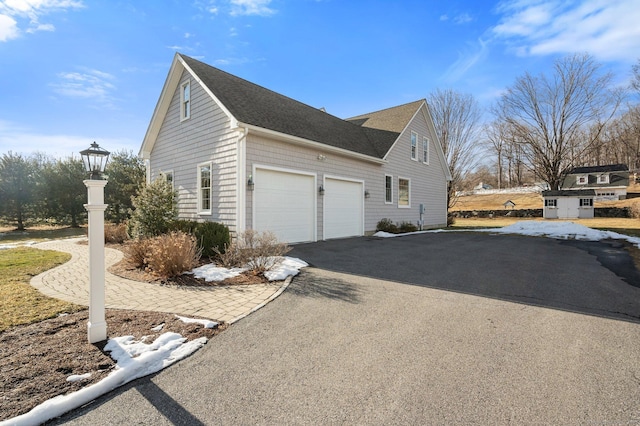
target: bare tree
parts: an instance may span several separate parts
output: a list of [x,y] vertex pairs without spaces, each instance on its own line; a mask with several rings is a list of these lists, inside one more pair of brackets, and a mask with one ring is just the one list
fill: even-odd
[[504,187],[503,177],[504,179],[504,163],[505,155],[509,141],[509,137],[507,124],[496,120],[484,126],[483,132],[485,139],[485,143],[489,151],[496,155],[497,184],[499,190]]
[[558,189],[563,175],[583,154],[599,141],[600,133],[616,112],[622,100],[623,94],[622,90],[610,88],[612,77],[609,73],[600,73],[600,66],[588,54],[575,54],[557,61],[550,76],[545,75],[533,76],[528,73],[517,79],[513,86],[509,87],[498,103],[497,118],[509,125],[514,132],[514,141],[522,147],[523,154],[536,176],[546,181],[551,189]]
[[452,180],[449,185],[448,196],[448,208],[452,207],[457,199],[455,195],[465,177],[477,164],[479,159],[478,150],[479,123],[481,112],[479,105],[472,95],[459,93],[451,89],[442,90],[438,89],[429,95],[427,100],[436,131],[441,144],[451,172]]

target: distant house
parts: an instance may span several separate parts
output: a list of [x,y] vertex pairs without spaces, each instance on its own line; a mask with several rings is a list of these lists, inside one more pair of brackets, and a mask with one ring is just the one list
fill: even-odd
[[595,191],[592,189],[584,189],[582,190],[547,190],[542,192],[544,202],[543,215],[544,219],[565,219],[594,218],[594,203]]
[[626,198],[627,190],[629,183],[629,170],[627,166],[623,164],[612,165],[577,167],[572,169],[566,173],[562,182],[561,189],[566,190],[579,190],[586,189],[595,190],[595,200],[617,200]]
[[147,180],[163,178],[171,181],[178,193],[179,218],[224,223],[235,233],[249,229],[274,232],[282,242],[303,242],[362,235],[374,232],[379,221],[384,218],[397,222],[410,222],[425,228],[447,226],[447,185],[451,176],[425,100],[421,100],[347,119],[342,119],[242,79],[187,56],[176,53],[140,150],[147,167]]

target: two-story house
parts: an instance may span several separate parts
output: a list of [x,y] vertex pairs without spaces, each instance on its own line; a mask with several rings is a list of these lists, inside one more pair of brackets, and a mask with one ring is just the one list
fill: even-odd
[[629,182],[629,170],[627,166],[623,164],[615,164],[613,165],[576,167],[570,170],[566,173],[562,182],[561,189],[568,190],[574,190],[589,189],[595,191],[595,200],[616,200],[625,199]]
[[283,242],[302,242],[363,235],[374,232],[378,221],[385,218],[398,222],[406,221],[425,228],[445,226],[447,222],[447,184],[451,176],[425,100],[421,100],[347,119],[341,119],[320,109],[309,106],[184,55],[176,53],[139,152],[147,164],[147,181],[161,177],[171,181],[178,193],[179,214],[181,218],[226,223],[234,233],[249,229],[274,232]]

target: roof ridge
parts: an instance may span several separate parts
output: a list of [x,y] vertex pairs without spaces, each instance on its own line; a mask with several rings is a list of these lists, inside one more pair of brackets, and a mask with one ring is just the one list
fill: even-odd
[[357,115],[357,116],[350,117],[345,119],[347,121],[355,119],[374,114],[376,114],[390,110],[408,106],[409,105],[414,104],[421,103],[424,101],[426,104],[426,99],[422,98],[422,99],[417,100],[398,105],[390,107],[385,108],[380,110],[373,111]]

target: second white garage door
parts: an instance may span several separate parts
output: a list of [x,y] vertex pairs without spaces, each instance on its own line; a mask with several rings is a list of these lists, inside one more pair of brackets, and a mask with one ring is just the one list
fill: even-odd
[[324,203],[324,238],[328,239],[363,235],[364,231],[363,222],[364,218],[363,211],[363,200],[364,194],[362,182],[353,181],[334,178],[326,178],[324,184],[325,188]]
[[258,231],[273,231],[280,241],[289,243],[315,241],[316,203],[315,176],[299,173],[276,170],[257,168],[255,172],[253,198],[254,229]]

